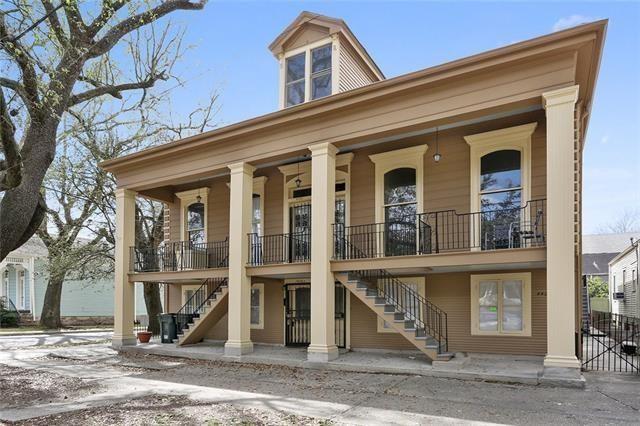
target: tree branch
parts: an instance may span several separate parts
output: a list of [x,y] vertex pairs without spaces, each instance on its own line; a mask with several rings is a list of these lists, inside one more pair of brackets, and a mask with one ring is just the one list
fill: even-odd
[[2,170],[0,174],[0,190],[5,190],[15,188],[21,183],[22,177],[22,161],[17,142],[15,138],[15,128],[11,120],[7,110],[7,106],[3,92],[0,88],[0,143],[5,158],[0,162],[0,166]]
[[113,16],[117,11],[131,0],[103,0],[102,5],[102,9],[98,17],[89,25],[88,29],[88,33],[89,37],[93,38],[106,24]]
[[43,6],[48,17],[49,25],[58,41],[64,46],[68,46],[69,40],[59,20],[56,12],[54,12],[54,7],[49,0],[40,0]]
[[71,31],[71,39],[77,38],[85,33],[87,29],[80,12],[78,7],[77,0],[73,0],[67,1],[63,0],[64,4],[63,8],[65,12],[68,24]]
[[88,53],[88,58],[97,57],[106,53],[125,35],[136,29],[148,24],[176,10],[202,10],[208,0],[203,0],[193,3],[188,0],[171,0],[163,3],[151,9],[139,14],[130,17],[113,26],[104,36],[91,47]]
[[108,94],[117,99],[122,99],[122,91],[145,89],[151,88],[159,80],[166,80],[166,76],[162,73],[155,76],[150,76],[143,81],[130,83],[125,83],[117,85],[100,86],[81,93],[72,95],[68,105],[70,107],[97,97]]

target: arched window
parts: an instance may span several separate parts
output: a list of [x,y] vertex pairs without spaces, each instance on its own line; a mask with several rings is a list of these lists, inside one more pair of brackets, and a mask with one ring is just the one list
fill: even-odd
[[204,204],[200,202],[190,204],[187,208],[187,228],[188,240],[192,243],[204,243],[206,238],[205,237],[205,208]]
[[517,150],[499,150],[485,155],[481,158],[480,171],[480,206],[482,211],[488,211],[500,209],[504,209],[517,208],[521,206],[522,194],[521,152]]
[[417,211],[416,171],[414,168],[397,168],[384,174],[384,206],[385,222],[405,221],[409,217],[412,222]]
[[385,239],[385,255],[390,256],[415,254],[416,248],[416,229],[417,199],[416,170],[412,168],[397,168],[384,174],[384,199]]

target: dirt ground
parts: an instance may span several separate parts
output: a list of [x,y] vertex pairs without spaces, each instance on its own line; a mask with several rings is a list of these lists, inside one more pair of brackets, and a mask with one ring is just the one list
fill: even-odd
[[95,382],[89,382],[76,378],[62,376],[54,373],[10,367],[0,364],[0,410],[3,409],[24,406],[26,402],[33,405],[40,404],[58,402],[84,395],[100,392],[100,385]]
[[262,410],[238,408],[230,404],[213,404],[194,401],[186,397],[172,396],[151,396],[122,403],[56,415],[35,418],[20,422],[10,423],[14,425],[47,426],[68,425],[123,425],[132,426],[155,425],[291,425],[299,426],[328,425],[332,423],[307,417],[290,415],[286,416],[278,413]]

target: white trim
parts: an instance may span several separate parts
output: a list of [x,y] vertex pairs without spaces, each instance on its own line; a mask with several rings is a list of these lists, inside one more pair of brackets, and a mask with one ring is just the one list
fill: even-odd
[[[260,195],[260,235],[264,235],[264,221],[265,207],[264,209],[265,201],[265,184],[268,179],[269,178],[264,176],[253,178],[253,194]],[[252,209],[252,225],[253,223],[253,207]]]
[[264,283],[253,283],[251,286],[251,290],[258,289],[260,293],[259,296],[259,324],[252,324],[250,321],[250,329],[264,329],[264,312],[265,308],[264,295]]
[[424,155],[428,149],[428,145],[425,144],[376,154],[368,156],[375,165],[375,219],[376,223],[384,222],[384,175],[388,172],[400,168],[412,168],[416,170],[416,190],[417,212],[421,214],[424,210],[423,202],[424,192]]
[[502,150],[516,150],[521,152],[521,203],[523,205],[530,200],[531,170],[531,137],[537,126],[537,121],[533,123],[466,136],[464,138],[470,148],[470,212],[476,212],[480,211],[480,162],[482,157],[490,153]]
[[[531,316],[531,272],[523,273],[487,274],[471,274],[470,281],[471,335],[496,336],[522,336],[527,337],[531,336],[532,331]],[[502,306],[503,302],[502,282],[506,280],[518,280],[523,282],[522,331],[502,331],[502,314],[503,310]],[[479,287],[480,281],[496,281],[498,284],[498,311],[497,313],[498,331],[481,331],[479,328]],[[549,328],[553,328],[553,324],[548,324]]]
[[[426,278],[423,276],[417,276],[415,277],[403,277],[399,278],[403,283],[408,284],[412,284],[416,285],[419,296],[426,297]],[[384,326],[385,321],[381,318],[377,316],[377,333],[397,333],[393,328]]]
[[181,241],[188,241],[188,236],[186,222],[186,212],[188,207],[197,201],[197,197],[201,196],[201,201],[204,205],[204,224],[205,242],[208,241],[208,196],[210,188],[208,187],[204,187],[195,189],[176,193],[174,195],[180,199],[180,221],[181,231],[180,235]]
[[185,284],[181,285],[181,299],[183,307],[185,305],[187,301],[186,292],[190,290],[197,291],[201,286],[201,284]]
[[24,268],[16,269],[16,293],[17,301],[16,305],[19,310],[26,310],[26,294],[25,275],[26,273]]

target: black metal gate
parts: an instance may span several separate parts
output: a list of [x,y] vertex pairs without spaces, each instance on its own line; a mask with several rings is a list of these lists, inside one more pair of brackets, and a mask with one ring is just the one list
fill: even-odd
[[582,366],[584,370],[600,370],[640,374],[640,319],[623,315],[604,312],[592,311],[588,320],[584,318],[582,329],[583,344],[582,359]]
[[[310,344],[310,335],[311,323],[310,319],[311,309],[310,284],[289,284],[285,286],[284,306],[285,304],[285,344],[288,346],[306,346]],[[346,288],[341,284],[336,282],[335,293],[335,325],[336,345],[341,348],[346,347]]]

